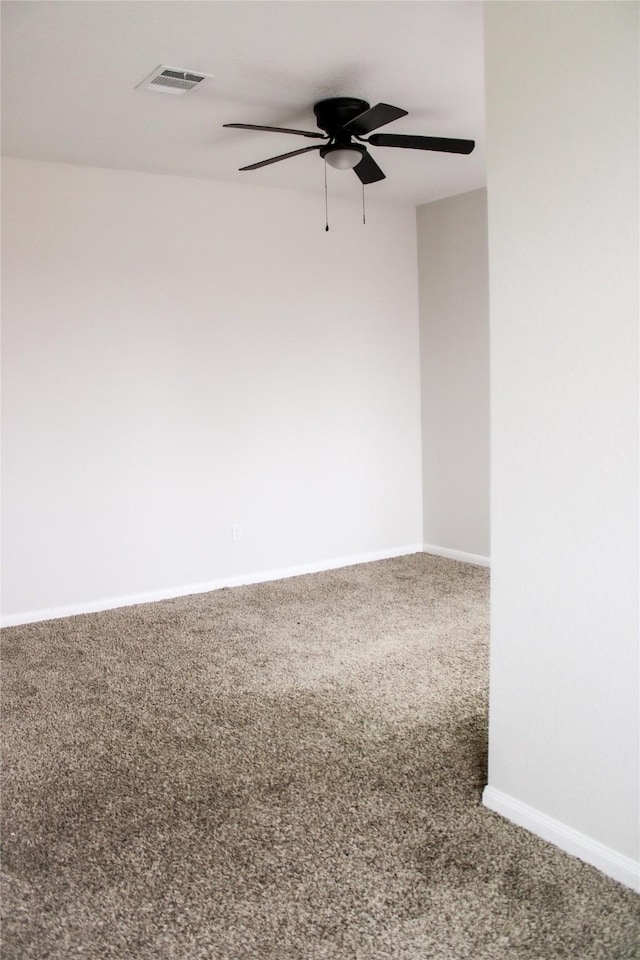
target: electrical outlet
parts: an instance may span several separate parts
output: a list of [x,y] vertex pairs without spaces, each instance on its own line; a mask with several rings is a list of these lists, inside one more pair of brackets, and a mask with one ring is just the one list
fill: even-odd
[[232,541],[240,541],[242,538],[242,524],[238,523],[234,523],[232,526]]

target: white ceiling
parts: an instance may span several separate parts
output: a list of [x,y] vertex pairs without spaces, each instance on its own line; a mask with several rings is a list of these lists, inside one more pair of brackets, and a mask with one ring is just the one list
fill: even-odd
[[[6,0],[2,4],[2,152],[10,156],[155,172],[310,191],[324,190],[324,164],[314,151],[252,172],[237,172],[240,166],[313,144],[309,139],[281,134],[223,129],[225,122],[255,123],[317,130],[312,108],[317,100],[332,96],[354,96],[374,104],[381,101],[407,109],[409,114],[383,129],[388,132],[475,139],[477,148],[468,156],[386,148],[369,148],[388,178],[366,188],[369,198],[417,205],[484,185],[483,4],[474,0],[408,0],[286,0],[280,3],[269,0],[84,0]],[[137,90],[136,85],[160,64],[213,74],[214,78],[182,97]],[[329,170],[331,192],[360,197],[361,185],[354,172]]]

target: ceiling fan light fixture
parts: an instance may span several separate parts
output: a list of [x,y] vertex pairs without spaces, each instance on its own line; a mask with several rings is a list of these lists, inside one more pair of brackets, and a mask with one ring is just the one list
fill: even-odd
[[[337,97],[319,101],[314,106],[317,125],[324,133],[271,126],[240,123],[227,123],[222,126],[237,128],[295,134],[329,141],[321,146],[311,146],[295,150],[241,167],[242,171],[255,170],[286,159],[317,150],[322,158],[334,168],[340,170],[353,169],[357,177],[364,186],[385,179],[385,175],[365,145],[468,154],[474,149],[474,141],[468,140],[394,134],[375,133],[366,140],[361,139],[363,134],[369,134],[394,120],[407,115],[407,111],[382,102],[372,107],[366,101],[348,97]],[[361,143],[354,143],[352,137],[356,138]]]
[[353,169],[362,160],[363,154],[363,150],[355,146],[330,146],[321,150],[321,154],[329,165],[336,169],[341,170]]

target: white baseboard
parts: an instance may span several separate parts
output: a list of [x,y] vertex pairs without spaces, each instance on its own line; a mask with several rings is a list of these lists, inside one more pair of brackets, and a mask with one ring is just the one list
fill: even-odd
[[100,612],[113,609],[213,591],[224,588],[255,584],[334,569],[423,552],[421,543],[407,546],[303,564],[291,567],[251,573],[193,584],[116,597],[105,598],[52,608],[4,615],[0,618],[0,626],[7,627],[56,619],[83,614]]
[[422,548],[422,552],[433,555],[455,560],[462,562],[481,566],[490,567],[490,557],[465,552],[437,546],[430,544],[423,544]]
[[483,793],[483,804],[488,808],[569,854],[597,868],[613,879],[640,893],[640,863],[587,836],[491,786],[487,786]]

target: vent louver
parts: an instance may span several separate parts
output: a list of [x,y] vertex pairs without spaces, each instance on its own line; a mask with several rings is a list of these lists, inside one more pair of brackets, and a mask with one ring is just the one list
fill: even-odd
[[197,87],[212,75],[197,73],[190,71],[161,65],[150,75],[137,85],[136,89],[144,89],[162,93],[183,94]]

